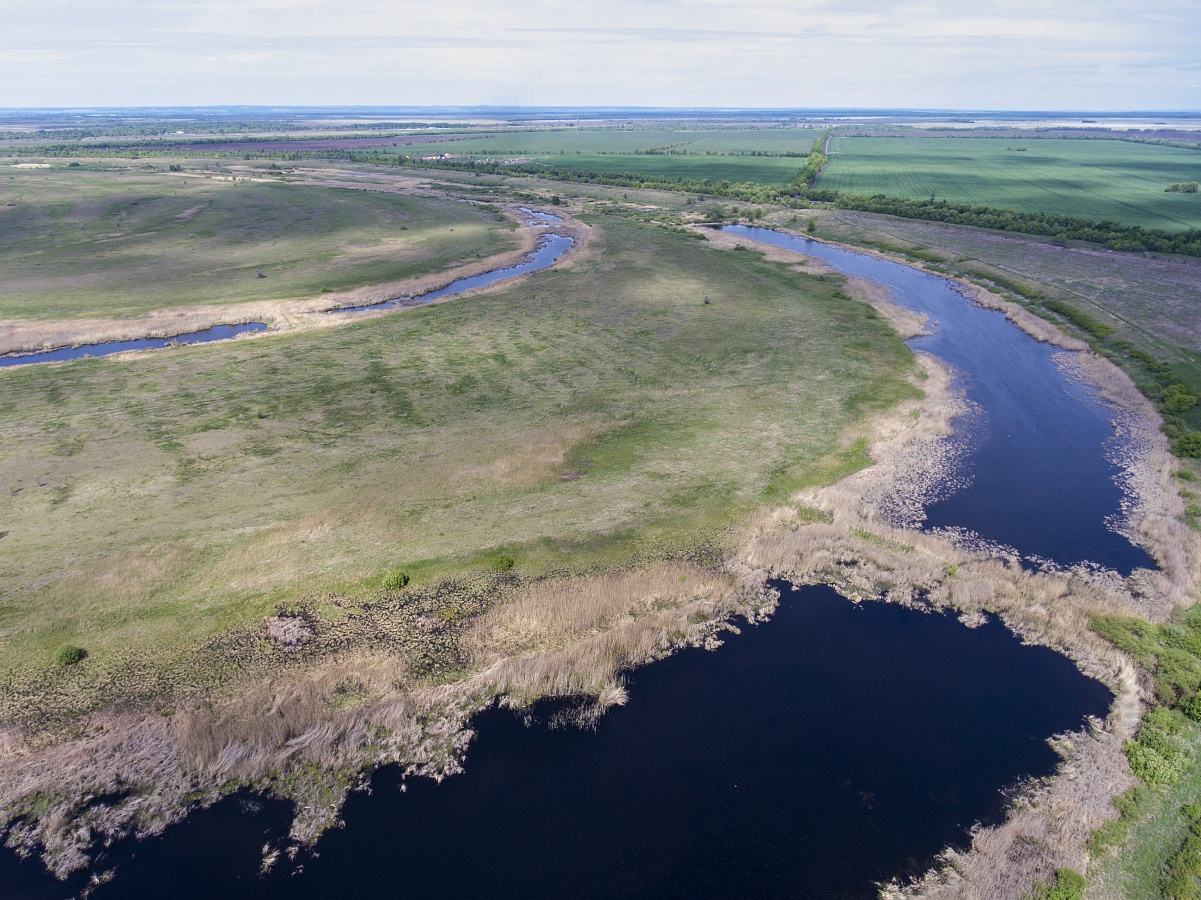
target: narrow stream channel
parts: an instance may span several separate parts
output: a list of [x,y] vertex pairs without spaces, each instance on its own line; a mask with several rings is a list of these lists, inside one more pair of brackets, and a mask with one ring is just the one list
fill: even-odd
[[[539,240],[537,247],[518,264],[458,279],[443,287],[415,296],[403,296],[371,304],[329,310],[326,314],[339,316],[367,311],[420,306],[520,275],[540,271],[552,265],[575,243],[570,236],[548,231]],[[265,322],[250,322],[236,325],[222,325],[169,337],[111,341],[26,353],[0,355],[0,368],[50,362],[100,357],[133,350],[163,349],[170,346],[223,341],[245,333],[261,332],[269,328]],[[522,208],[521,212],[528,213],[527,227],[543,228],[548,223],[563,223],[563,218]]]
[[[463,773],[440,784],[418,778],[403,782],[396,766],[375,773],[371,793],[352,796],[344,810],[345,827],[325,834],[315,848],[259,877],[263,846],[284,841],[290,817],[289,804],[245,795],[232,797],[143,844],[129,838],[99,852],[95,871],[116,870],[114,881],[95,890],[94,898],[177,897],[318,898],[375,894],[408,898],[871,898],[878,882],[925,870],[946,845],[965,847],[973,824],[997,822],[1004,813],[1007,787],[1053,772],[1057,759],[1045,740],[1107,711],[1111,694],[1055,652],[1023,644],[996,621],[972,630],[952,618],[881,603],[850,604],[825,586],[793,589],[780,582],[781,608],[767,624],[746,627],[713,654],[693,649],[631,674],[629,706],[609,712],[594,732],[526,727],[512,714],[494,710],[479,716]],[[957,525],[1033,558],[1071,563],[1087,560],[1122,571],[1148,563],[1144,553],[1106,526],[1121,512],[1108,415],[1093,393],[1064,375],[1047,347],[1028,338],[999,314],[975,306],[943,280],[902,266],[762,229],[734,228],[733,232],[823,257],[841,271],[873,278],[891,287],[898,302],[929,314],[937,333],[914,343],[955,365],[978,412],[960,437],[965,452],[956,488],[929,505],[927,526]],[[28,900],[73,896],[87,876],[57,884],[36,863],[0,855],[0,897]]]
[[59,348],[44,351],[0,356],[0,367],[7,367],[97,357],[135,350],[161,349],[171,346],[227,340],[243,333],[261,332],[267,329],[267,323],[251,322],[234,325],[218,325],[210,328],[168,337],[156,338],[143,338],[87,344],[75,347]]

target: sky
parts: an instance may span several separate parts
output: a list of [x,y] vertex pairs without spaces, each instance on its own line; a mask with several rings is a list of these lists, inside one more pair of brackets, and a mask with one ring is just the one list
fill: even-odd
[[1147,8],[1127,0],[900,0],[590,0],[423,0],[0,0],[0,107],[33,107],[239,104],[308,105],[582,105],[769,107],[907,107],[942,109],[1201,110],[1201,0],[1154,0]]

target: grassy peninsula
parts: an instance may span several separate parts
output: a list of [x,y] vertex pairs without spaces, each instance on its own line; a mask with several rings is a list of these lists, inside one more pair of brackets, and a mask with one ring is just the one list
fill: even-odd
[[[509,655],[556,651],[611,628],[633,609],[685,618],[678,638],[713,616],[695,603],[737,594],[734,584],[708,567],[730,549],[747,514],[808,484],[828,482],[866,462],[860,446],[842,441],[847,424],[916,394],[913,358],[887,323],[836,279],[623,217],[579,213],[582,241],[563,266],[489,293],[340,326],[132,356],[7,369],[0,412],[6,477],[0,559],[5,599],[0,611],[1,720],[9,747],[61,741],[94,727],[115,738],[138,711],[155,710],[167,732],[138,748],[178,746],[184,772],[144,790],[200,794],[232,773],[336,813],[337,792],[307,757],[221,768],[230,746],[294,738],[317,718],[351,713],[379,691],[400,698],[467,679]],[[240,710],[295,689],[303,710],[279,735],[262,731],[262,715],[205,718],[204,698],[224,698]],[[564,690],[603,692],[614,662],[652,651],[636,630],[629,650],[606,651],[605,661],[560,660]],[[66,834],[40,832],[61,865],[75,865],[83,849]],[[37,808],[70,810],[81,782],[37,801]],[[134,778],[124,760],[92,773],[99,781]],[[34,809],[11,781],[4,792],[9,813]],[[425,200],[440,215],[461,215],[467,204]],[[361,757],[325,767],[340,779],[364,764]],[[54,654],[65,645],[84,651],[65,665]],[[523,676],[512,674],[504,691],[520,696]],[[502,611],[522,597],[521,615]],[[303,676],[315,667],[333,682]]]

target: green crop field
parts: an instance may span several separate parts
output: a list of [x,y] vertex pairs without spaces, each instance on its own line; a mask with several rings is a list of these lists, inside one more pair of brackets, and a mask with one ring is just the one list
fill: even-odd
[[166,307],[301,297],[411,277],[480,255],[485,256],[517,246],[510,221],[467,204],[449,204],[415,197],[249,180],[234,181],[213,164],[202,170],[193,162],[182,176],[148,168],[130,171],[87,160],[77,169],[62,162],[49,169],[0,167],[0,319],[59,319],[72,317],[129,315]]
[[[816,136],[822,132],[811,129],[767,128],[760,129],[678,130],[583,130],[567,129],[507,132],[430,144],[413,145],[403,152],[419,155],[442,153],[480,157],[515,158],[530,157],[538,164],[577,172],[600,173],[648,174],[661,177],[734,182],[749,182],[778,187],[786,185],[800,170]],[[751,153],[797,153],[799,157],[755,156]],[[644,152],[654,148],[662,152],[651,154]]]
[[1124,141],[1047,139],[1016,140],[968,137],[928,138],[834,138],[829,162],[816,184],[818,188],[841,190],[869,196],[876,194],[917,199],[935,198],[953,202],[1112,221],[1168,230],[1201,227],[1201,194],[1165,193],[1170,184],[1201,179],[1201,152]]
[[673,179],[681,178],[699,181],[706,179],[715,182],[724,180],[734,183],[748,182],[773,187],[785,187],[795,176],[804,162],[795,158],[734,156],[718,157],[664,155],[616,155],[604,154],[539,158],[540,163],[574,173],[642,174]]
[[[809,480],[851,416],[912,392],[901,377],[913,367],[908,351],[884,321],[838,292],[836,283],[650,226],[603,218],[595,223],[604,256],[563,271],[551,270],[507,290],[340,327],[111,359],[2,370],[0,467],[5,473],[0,584],[0,670],[27,673],[36,691],[53,647],[67,642],[89,648],[88,669],[111,696],[126,674],[176,659],[207,635],[260,619],[281,604],[376,591],[382,571],[403,564],[418,582],[463,574],[502,550],[526,573],[614,564],[712,538],[736,516]],[[0,719],[19,718],[23,694],[11,684]]]

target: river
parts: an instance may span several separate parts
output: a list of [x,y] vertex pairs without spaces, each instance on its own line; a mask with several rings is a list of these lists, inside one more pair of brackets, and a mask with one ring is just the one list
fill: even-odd
[[[1007,787],[1052,772],[1057,761],[1045,739],[1105,714],[1112,697],[1058,653],[1023,644],[996,621],[971,630],[952,618],[887,604],[850,604],[827,587],[792,588],[780,582],[781,608],[767,624],[745,627],[713,653],[692,649],[630,675],[630,705],[607,713],[594,731],[552,730],[494,709],[479,716],[463,774],[442,782],[402,778],[394,766],[373,775],[371,792],[353,795],[344,809],[345,826],[259,877],[264,845],[282,846],[290,815],[287,803],[237,795],[142,844],[128,839],[100,852],[96,870],[116,870],[116,877],[92,896],[298,898],[383,894],[402,897],[872,898],[876,882],[923,871],[946,845],[965,847],[973,824],[997,822],[1004,813]],[[838,270],[885,283],[899,303],[930,316],[935,333],[912,342],[953,365],[974,410],[955,437],[962,449],[958,471],[927,508],[925,527],[965,529],[1032,564],[1089,562],[1124,573],[1149,562],[1144,552],[1114,530],[1123,505],[1110,410],[1057,363],[1054,349],[1028,338],[999,313],[971,304],[949,281],[890,262],[771,231],[736,226],[734,233],[824,258]],[[4,857],[0,870],[0,897],[67,897],[84,882],[54,883],[35,864]]]
[[[517,264],[454,280],[446,286],[415,296],[405,295],[370,304],[336,308],[324,313],[333,316],[347,316],[368,311],[421,306],[521,275],[540,271],[553,265],[575,243],[571,236],[547,230],[539,239],[537,246]],[[161,349],[173,346],[223,341],[245,334],[265,331],[269,326],[261,321],[238,324],[224,324],[168,337],[142,338],[102,342],[30,352],[0,355],[0,368],[99,357],[135,350]],[[523,208],[526,227],[542,228],[565,221],[560,217]]]

